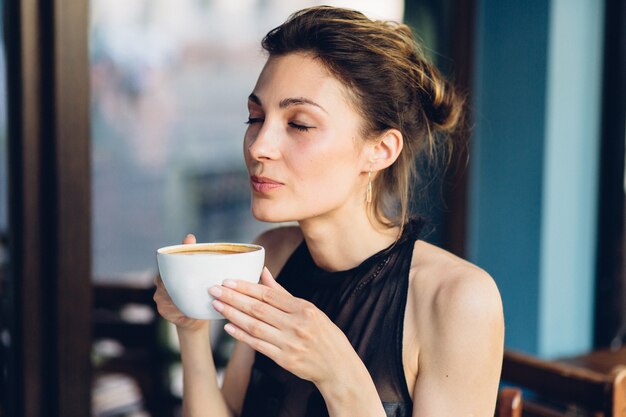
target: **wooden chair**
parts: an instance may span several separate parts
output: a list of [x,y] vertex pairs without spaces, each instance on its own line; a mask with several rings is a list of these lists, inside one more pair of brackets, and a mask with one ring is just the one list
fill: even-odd
[[522,393],[520,389],[511,387],[500,388],[497,401],[495,417],[521,417],[522,409]]
[[626,349],[622,352],[613,352],[603,351],[577,357],[551,361],[540,359],[529,355],[509,351],[505,352],[502,373],[502,380],[529,391],[532,395],[525,395],[522,416],[527,417],[559,417],[582,416],[605,417],[626,417]]
[[[92,341],[105,340],[112,340],[120,344],[123,348],[121,355],[112,357],[94,365],[94,376],[110,374],[123,374],[132,378],[137,384],[142,394],[144,406],[152,417],[171,416],[179,401],[171,393],[168,386],[167,366],[174,359],[164,347],[159,335],[159,318],[153,298],[154,289],[114,285],[96,284],[94,288],[93,333]],[[151,317],[139,322],[128,322],[119,312],[128,305],[139,305],[152,311]]]

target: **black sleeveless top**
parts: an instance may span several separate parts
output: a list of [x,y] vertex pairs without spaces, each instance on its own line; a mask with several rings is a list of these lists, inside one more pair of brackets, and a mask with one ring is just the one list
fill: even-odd
[[[412,412],[412,403],[406,381],[402,360],[403,324],[408,288],[408,280],[413,248],[422,227],[421,220],[414,220],[407,223],[399,240],[388,248],[375,254],[353,269],[336,272],[328,272],[316,266],[304,241],[299,245],[286,263],[276,280],[293,295],[310,301],[321,310],[344,332],[370,373],[388,417],[409,417]],[[323,398],[313,383],[301,379],[281,367],[257,351],[241,417],[328,417],[328,412]]]

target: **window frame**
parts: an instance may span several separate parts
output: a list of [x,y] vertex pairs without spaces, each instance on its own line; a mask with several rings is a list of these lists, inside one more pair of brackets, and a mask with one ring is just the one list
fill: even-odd
[[626,194],[624,190],[626,133],[625,129],[626,97],[626,33],[624,26],[626,22],[626,7],[621,0],[605,0],[604,61],[602,83],[601,134],[599,189],[598,226],[595,303],[595,322],[594,347],[601,348],[609,346],[613,341],[626,343],[626,253],[625,204]]
[[9,176],[9,224],[10,278],[14,291],[14,317],[12,341],[16,359],[14,380],[14,412],[25,417],[64,415],[69,417],[90,415],[91,410],[90,398],[91,372],[90,356],[91,344],[91,278],[89,108],[89,91],[87,38],[88,0],[60,0],[50,1],[19,0],[4,3],[7,61]]

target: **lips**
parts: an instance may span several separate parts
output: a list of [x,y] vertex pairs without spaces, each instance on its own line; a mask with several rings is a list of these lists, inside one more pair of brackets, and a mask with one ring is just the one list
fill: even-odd
[[252,188],[257,192],[262,193],[266,193],[277,189],[283,186],[284,184],[276,181],[269,178],[256,176],[250,176],[251,184]]

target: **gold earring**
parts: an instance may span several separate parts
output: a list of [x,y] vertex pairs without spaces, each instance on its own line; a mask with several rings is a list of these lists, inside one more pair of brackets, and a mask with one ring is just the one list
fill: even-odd
[[368,204],[372,202],[372,186],[371,175],[372,173],[371,168],[368,173],[368,181],[366,195],[366,201]]

